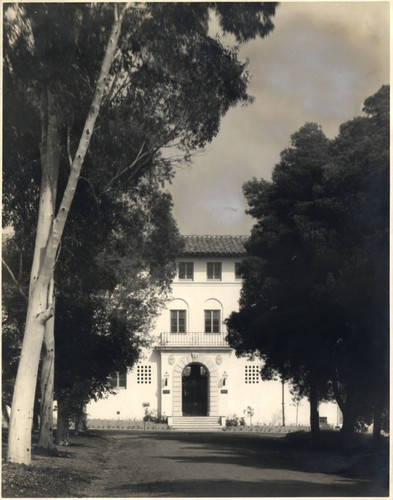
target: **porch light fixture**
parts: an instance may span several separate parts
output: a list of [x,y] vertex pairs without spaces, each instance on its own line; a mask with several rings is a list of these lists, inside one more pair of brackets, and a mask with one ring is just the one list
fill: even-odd
[[164,377],[164,385],[167,386],[168,384],[169,375],[168,372],[165,372]]
[[223,380],[223,386],[227,385],[226,384],[226,380],[228,376],[226,372],[227,371],[224,371],[222,376]]

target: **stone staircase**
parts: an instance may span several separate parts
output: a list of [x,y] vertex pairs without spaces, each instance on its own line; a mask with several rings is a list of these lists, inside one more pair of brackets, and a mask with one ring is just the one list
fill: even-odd
[[172,417],[171,428],[175,430],[191,432],[205,431],[217,431],[222,430],[222,426],[220,424],[220,417],[216,416],[209,417],[205,416],[198,416],[194,417]]

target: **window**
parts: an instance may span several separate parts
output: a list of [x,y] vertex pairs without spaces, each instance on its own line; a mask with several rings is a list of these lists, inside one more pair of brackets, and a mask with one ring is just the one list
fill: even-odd
[[171,310],[170,313],[171,313],[170,324],[171,330],[170,328],[171,333],[185,333],[186,331],[186,311],[184,310]]
[[220,310],[205,310],[205,333],[219,333],[220,331]]
[[151,384],[151,365],[138,365],[137,368],[137,384]]
[[186,280],[193,280],[194,270],[194,263],[192,262],[179,262],[178,267],[178,275],[179,279]]
[[245,383],[248,384],[258,384],[260,380],[260,367],[256,365],[246,365],[245,368]]
[[208,262],[207,265],[207,279],[210,280],[221,280],[222,269],[221,268],[221,262]]
[[126,382],[127,376],[126,372],[116,372],[116,373],[113,377],[109,377],[109,382],[112,388],[126,388]]
[[242,278],[240,270],[241,263],[239,262],[235,262],[235,279],[240,279]]

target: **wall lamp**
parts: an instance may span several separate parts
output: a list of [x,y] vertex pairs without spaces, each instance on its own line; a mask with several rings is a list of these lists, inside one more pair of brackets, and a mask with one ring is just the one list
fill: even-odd
[[225,372],[227,371],[224,371],[222,376],[223,380],[223,386],[227,385],[226,384],[226,380],[228,376],[229,375]]
[[164,386],[168,386],[168,382],[169,376],[168,372],[165,372],[164,377]]

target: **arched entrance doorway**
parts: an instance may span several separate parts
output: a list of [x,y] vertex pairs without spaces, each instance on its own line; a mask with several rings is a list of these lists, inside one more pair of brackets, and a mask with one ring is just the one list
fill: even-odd
[[182,374],[182,410],[183,416],[208,416],[208,396],[209,374],[206,367],[199,363],[191,363],[184,368]]

